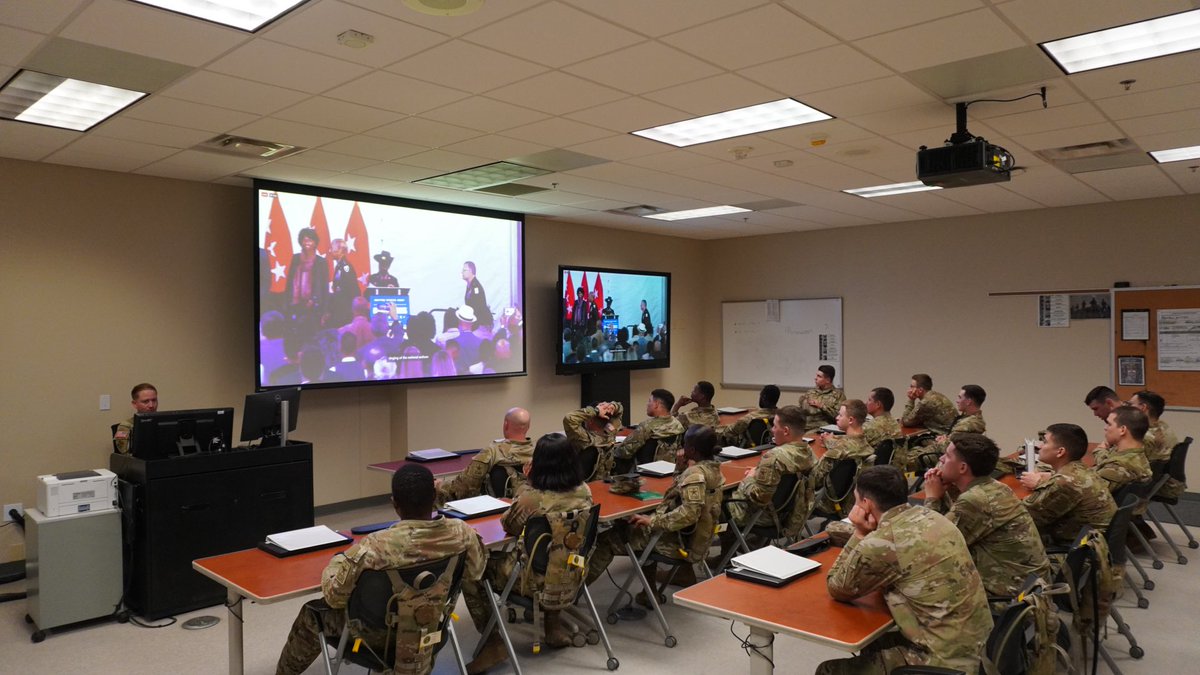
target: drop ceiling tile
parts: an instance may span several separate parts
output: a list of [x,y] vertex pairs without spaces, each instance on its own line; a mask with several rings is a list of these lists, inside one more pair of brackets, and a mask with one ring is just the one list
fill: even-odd
[[644,97],[697,116],[711,114],[780,99],[784,97],[779,92],[733,74],[725,74],[644,94]]
[[345,0],[350,4],[357,6],[447,35],[461,35],[502,19],[519,13],[545,0],[504,0],[500,2],[485,2],[476,13],[460,16],[438,16],[425,14],[412,9],[397,0]]
[[446,104],[466,98],[467,94],[457,90],[382,71],[375,71],[365,76],[326,92],[326,96],[399,113],[414,114],[430,110]]
[[401,195],[400,191],[404,188],[404,184],[397,181],[375,178],[347,173],[325,179],[326,186],[342,189],[365,192],[383,195]]
[[581,122],[624,133],[661,125],[684,119],[690,116],[686,112],[638,97],[629,97],[570,113],[566,117]]
[[298,166],[281,164],[277,162],[273,162],[241,171],[242,175],[271,180],[323,185],[325,181],[335,178],[339,175],[337,172]]
[[[344,60],[379,68],[443,42],[447,38],[442,34],[334,0],[326,0],[318,3],[310,3],[289,14],[285,20],[274,23],[259,35],[263,38]],[[337,36],[347,30],[355,30],[375,37],[373,44],[361,49],[355,49],[338,44]]]
[[473,93],[482,93],[547,71],[545,67],[490,49],[462,41],[444,43],[386,68],[391,72]]
[[293,47],[260,39],[254,40],[207,66],[207,70],[252,80],[271,83],[311,93],[319,93],[345,83],[370,72],[366,66],[318,54]]
[[843,44],[743,69],[739,74],[795,98],[811,92],[884,77],[895,74],[893,71],[851,47]]
[[872,224],[879,221],[873,218],[868,218],[809,205],[780,209],[780,212],[787,214],[799,221],[818,223],[823,225],[840,227],[849,226],[856,226]]
[[35,2],[10,2],[0,3],[0,23],[46,34],[52,33],[64,20],[82,4],[82,0],[39,0]]
[[425,116],[460,126],[491,132],[500,131],[546,119],[548,115],[537,111],[482,97],[474,97],[468,100],[460,101],[431,111]]
[[744,152],[743,148],[749,148],[748,154],[752,157],[760,155],[775,154],[793,149],[792,147],[769,139],[765,134],[754,134],[745,136],[740,136],[687,147],[688,152],[695,155],[703,155],[718,160],[736,161],[735,148],[740,153]]
[[1004,184],[1004,189],[1014,192],[1048,207],[1058,207],[1107,201],[1108,198],[1077,178],[1052,167],[1046,166],[1035,166],[1027,168],[1024,173],[1013,177],[1009,183]]
[[480,131],[457,126],[434,120],[418,117],[411,117],[371,130],[371,137],[381,137],[424,148],[436,148],[481,135]]
[[777,4],[769,4],[667,36],[661,40],[701,59],[725,68],[737,69],[833,45],[837,42],[835,38]]
[[634,94],[639,94],[719,74],[720,69],[659,42],[645,42],[640,44],[570,66],[564,69],[571,73]]
[[1200,98],[1200,84],[1191,84],[1181,86],[1127,94],[1122,96],[1100,100],[1095,103],[1111,118],[1118,120],[1190,109],[1195,109]]
[[1025,147],[1034,150],[1085,144],[1117,139],[1124,136],[1112,123],[1103,123],[1039,133],[1015,136],[1015,140]]
[[96,127],[91,133],[100,136],[181,149],[190,147],[211,138],[213,134],[207,131],[187,128],[119,116]]
[[447,150],[486,158],[494,160],[499,160],[533,154],[550,149],[550,147],[537,143],[496,135],[481,136],[445,146]]
[[818,159],[814,161],[804,162],[796,165],[788,175],[797,180],[832,191],[886,184],[887,181],[880,176],[835,161],[824,159]]
[[186,150],[142,167],[134,173],[197,181],[214,181],[223,177],[230,176],[263,164],[265,160],[230,156],[200,151]]
[[[806,150],[816,147],[835,146],[848,142],[877,137],[871,132],[841,119],[833,119],[819,122],[785,128],[762,133],[760,137],[794,148]],[[813,145],[824,140],[824,146]]]
[[[1071,84],[1091,98],[1098,99],[1141,94],[1155,90],[1200,82],[1200,52],[1194,51],[1070,75]],[[1126,80],[1134,80],[1128,91],[1122,82]]]
[[179,152],[176,148],[127,141],[93,135],[89,135],[48,156],[45,161],[57,164],[64,164],[106,170],[127,172]]
[[282,119],[359,133],[402,119],[401,114],[323,97],[313,97],[288,108],[276,112],[274,116]]
[[953,106],[940,102],[931,102],[920,105],[851,117],[846,121],[875,133],[883,134],[932,128],[941,125],[954,125],[955,111]]
[[607,103],[626,98],[626,94],[614,89],[601,85],[558,71],[551,71],[525,80],[490,91],[488,97],[555,115],[561,115],[597,105]]
[[329,151],[381,161],[388,161],[424,151],[427,147],[369,136],[355,135],[330,143],[325,144],[322,148]]
[[359,175],[394,181],[409,182],[438,174],[440,172],[424,167],[419,167],[393,162],[384,162],[350,172]]
[[982,4],[979,0],[924,0],[914,3],[878,2],[874,0],[842,0],[838,2],[811,2],[807,0],[784,0],[784,4],[790,7],[814,23],[846,40],[852,40],[909,26],[980,8]]
[[937,194],[942,198],[964,204],[988,213],[1035,209],[1040,207],[1040,204],[1015,192],[1003,189],[1002,184],[992,184],[940,190]]
[[923,219],[922,215],[910,210],[881,202],[877,199],[868,199],[846,194],[841,192],[828,191],[813,196],[809,201],[809,205],[850,216],[854,216],[872,222],[898,222]]
[[[1040,96],[1034,96],[1017,101],[994,102],[990,101],[981,101],[970,106],[969,117],[973,119],[987,119],[1024,112],[1033,112],[1044,110]],[[1072,85],[1074,81],[1063,77],[1042,81],[1039,86],[1045,86],[1048,107],[1058,107],[1087,101]],[[1038,93],[1038,86],[1027,85],[983,92],[978,95],[972,95],[969,99],[1010,99]]]
[[698,166],[720,162],[733,158],[729,156],[711,155],[694,152],[689,150],[670,150],[628,159],[625,163],[634,166],[657,171],[673,173],[689,169]]
[[1128,200],[1177,195],[1182,193],[1181,189],[1164,173],[1156,166],[1141,166],[1077,174],[1077,178],[1114,200]]
[[1194,109],[1122,120],[1116,124],[1131,137],[1195,129],[1200,127],[1200,112]]
[[662,152],[662,144],[629,134],[620,134],[569,146],[567,149],[584,154],[612,160],[623,160],[654,153]]
[[254,114],[207,105],[192,101],[188,101],[161,95],[149,96],[120,114],[125,117],[204,130],[219,133],[248,123],[258,118]]
[[44,36],[28,31],[0,25],[0,62],[11,66],[15,69],[38,47]]
[[562,148],[609,136],[609,131],[593,126],[562,118],[549,118],[518,127],[504,130],[503,135],[528,141],[548,145],[555,148]]
[[885,204],[891,204],[930,218],[963,217],[982,214],[985,210],[956,201],[946,199],[940,194],[946,190],[937,191],[913,193],[874,198]]
[[643,0],[608,0],[599,4],[591,0],[567,0],[571,4],[585,11],[602,17],[642,34],[658,37],[740,12],[761,4],[763,0],[725,0],[709,3],[698,3],[693,0],[658,0],[648,3]]
[[1195,162],[1179,162],[1160,166],[1159,168],[1167,175],[1185,192],[1189,194],[1200,194],[1200,170],[1197,171]]
[[845,118],[899,108],[904,108],[932,102],[936,99],[898,76],[894,76],[808,94],[804,98],[806,103],[826,113],[839,118]]
[[[1062,80],[1062,72],[1035,46],[1025,45],[1011,49],[989,52],[982,55],[953,61],[925,68],[907,71],[905,74],[909,81],[948,101],[991,99],[1009,99],[1036,91],[1039,86],[1045,85],[1050,89],[1049,81]],[[1021,89],[1008,96],[996,95],[992,92]]]
[[247,33],[197,20],[136,3],[113,0],[96,0],[89,4],[62,29],[59,35],[70,39],[193,66],[199,66],[252,38]]
[[408,156],[404,158],[404,163],[413,166],[430,169],[436,173],[450,172],[474,167],[490,163],[488,158],[471,155],[439,149],[434,149]]
[[1148,152],[1184,147],[1200,146],[1200,127],[1190,129],[1139,136],[1134,139],[1142,149]]
[[7,120],[0,119],[0,156],[17,159],[36,161],[83,137],[81,133],[73,131]]
[[347,132],[275,118],[267,117],[232,130],[234,134],[276,143],[288,144],[306,148],[314,148],[348,136]]
[[196,71],[185,79],[167,89],[162,93],[178,99],[265,115],[294,104],[309,97],[306,93],[205,71]]
[[1006,24],[990,9],[980,9],[918,25],[855,41],[854,45],[900,71],[909,71],[1025,46],[1026,42]]
[[348,172],[377,164],[374,160],[321,150],[307,150],[298,154],[286,156],[276,161],[280,163],[314,168],[340,172]]
[[819,191],[815,188],[804,183],[793,175],[775,175],[740,164],[720,163],[709,163],[678,171],[682,175],[712,183],[736,188],[770,197],[785,199],[798,202],[806,202]]
[[1104,122],[1105,119],[1092,103],[1084,103],[1052,106],[1046,109],[1037,109],[1033,111],[989,118],[988,125],[1001,133],[1012,136],[1035,133],[1077,126]]
[[641,42],[643,38],[634,33],[557,2],[550,2],[524,12],[520,16],[501,19],[465,36],[468,41],[554,68],[558,68]]
[[1095,2],[1088,0],[1058,0],[1052,4],[1036,0],[1015,0],[997,6],[996,10],[1003,15],[1034,42],[1044,42],[1195,8],[1185,0],[1140,0],[1136,2]]

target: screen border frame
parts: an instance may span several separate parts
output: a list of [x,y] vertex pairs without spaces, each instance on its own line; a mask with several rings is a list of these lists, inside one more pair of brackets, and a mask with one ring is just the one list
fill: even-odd
[[[670,337],[672,330],[671,318],[673,301],[671,272],[622,268],[609,268],[596,266],[559,264],[555,287],[557,291],[557,299],[555,303],[557,316],[554,353],[556,354],[555,373],[559,375],[593,374],[598,373],[667,368],[671,366],[671,345],[673,341]],[[666,285],[665,323],[668,330],[668,344],[666,359],[604,362],[577,364],[568,364],[563,361],[562,344],[565,317],[562,307],[564,292],[564,271],[579,271],[650,276],[664,278]]]

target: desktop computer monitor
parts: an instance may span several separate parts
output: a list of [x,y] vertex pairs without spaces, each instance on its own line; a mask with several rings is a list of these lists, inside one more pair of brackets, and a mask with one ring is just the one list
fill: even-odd
[[287,428],[289,432],[296,430],[301,388],[297,386],[266,391],[246,395],[240,441],[247,442],[261,438],[263,446],[278,445],[282,432],[282,425],[280,405],[284,400],[288,402],[288,413]]
[[224,451],[230,447],[233,424],[233,407],[138,413],[134,416],[130,445],[130,455],[145,460],[155,460],[201,453]]

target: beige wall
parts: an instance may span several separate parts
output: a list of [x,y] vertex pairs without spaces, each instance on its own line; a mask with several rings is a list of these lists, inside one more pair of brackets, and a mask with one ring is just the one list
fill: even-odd
[[[911,371],[929,369],[944,392],[972,380],[988,388],[987,419],[1005,447],[1050,421],[1068,420],[1097,431],[1079,400],[1090,385],[1108,381],[1106,323],[1078,322],[1068,329],[1040,330],[1034,326],[1035,297],[987,298],[988,291],[1105,286],[1120,278],[1137,284],[1200,283],[1192,252],[1200,249],[1200,198],[1188,197],[710,242],[645,235],[530,218],[526,232],[529,377],[483,381],[306,391],[298,436],[315,443],[315,503],[324,504],[386,493],[387,476],[365,470],[365,464],[401,456],[412,447],[474,447],[499,435],[501,416],[513,404],[530,408],[536,434],[556,429],[563,413],[579,404],[579,378],[553,375],[555,276],[559,263],[664,270],[673,273],[673,368],[632,374],[635,420],[646,391],[659,385],[683,393],[699,377],[720,381],[720,300],[777,297],[843,296],[845,319],[846,386],[854,396],[879,383],[901,392]],[[127,392],[140,379],[158,384],[163,409],[233,405],[240,412],[242,397],[253,388],[251,269],[253,194],[247,189],[0,159],[0,230],[6,235],[0,290],[5,437],[0,449],[0,503],[34,503],[34,475],[108,465],[107,426],[129,415]],[[0,528],[0,561],[23,557],[18,529]],[[1200,424],[1181,413],[1170,413],[1177,429],[1200,437]],[[755,394],[746,390],[722,392],[717,404],[750,403]],[[112,396],[113,410],[98,411],[99,395]]]

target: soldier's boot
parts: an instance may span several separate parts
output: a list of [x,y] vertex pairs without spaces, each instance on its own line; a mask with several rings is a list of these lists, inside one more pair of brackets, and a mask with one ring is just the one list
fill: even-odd
[[552,648],[563,648],[572,645],[572,635],[562,623],[561,618],[560,611],[556,610],[545,610],[543,617],[543,623],[545,634],[545,641],[548,646]]
[[486,641],[478,656],[466,666],[468,675],[479,675],[500,664],[506,662],[509,658],[507,650],[498,630],[493,630]]
[[688,587],[697,583],[695,571],[692,565],[685,565],[678,567],[668,567],[658,570],[657,575],[657,581],[661,584],[666,583],[670,578],[670,584],[681,587]]

